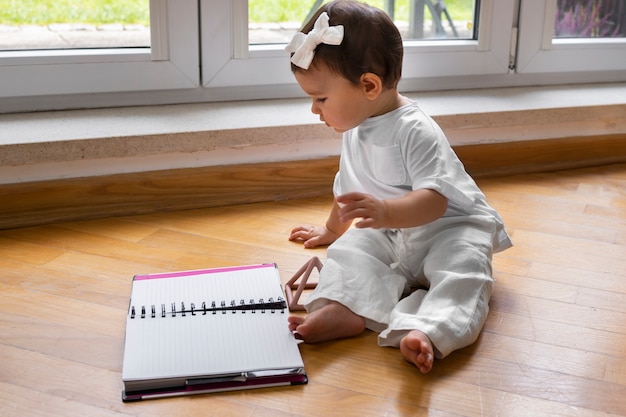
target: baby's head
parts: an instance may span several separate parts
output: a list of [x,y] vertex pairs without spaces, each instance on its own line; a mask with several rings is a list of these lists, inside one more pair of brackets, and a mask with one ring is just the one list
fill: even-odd
[[[322,13],[327,12],[330,27],[337,26],[343,26],[343,37],[339,45],[333,45],[321,43],[315,48],[314,56],[310,66],[317,68],[325,68],[345,78],[354,84],[358,83],[362,74],[371,72],[381,78],[384,88],[396,88],[401,76],[403,53],[402,38],[396,26],[386,13],[379,9],[356,1],[342,0],[337,0],[322,6],[304,26],[300,32],[307,34],[313,30],[315,24]],[[292,72],[303,71],[309,68],[302,68],[292,62]]]

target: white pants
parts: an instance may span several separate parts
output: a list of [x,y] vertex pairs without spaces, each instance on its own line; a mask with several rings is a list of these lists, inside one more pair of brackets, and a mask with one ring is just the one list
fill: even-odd
[[495,221],[489,217],[471,216],[455,218],[443,218],[423,227],[396,230],[350,229],[328,248],[327,258],[321,271],[318,287],[309,297],[305,306],[308,312],[318,309],[332,300],[340,303],[366,320],[366,327],[379,333],[379,345],[398,347],[401,339],[411,330],[416,329],[426,334],[434,345],[436,357],[441,358],[474,342],[483,326],[489,309],[488,304],[493,284],[491,262]]

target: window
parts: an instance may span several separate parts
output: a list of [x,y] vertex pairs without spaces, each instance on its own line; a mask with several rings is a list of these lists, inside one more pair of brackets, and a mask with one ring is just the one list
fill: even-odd
[[105,3],[91,0],[84,1],[78,0],[0,0],[0,21],[3,25],[0,38],[0,51],[13,50],[74,49],[100,48],[150,47],[149,12],[149,0],[109,0]]
[[[302,8],[296,16],[259,18],[259,5],[276,4],[262,0],[150,0],[150,47],[138,46],[121,48],[0,51],[0,112],[65,108],[293,97],[302,95],[290,71],[284,45],[319,0],[290,1]],[[446,0],[366,0],[388,11],[405,37],[405,58],[401,90],[409,91],[626,80],[626,39],[624,32],[626,9],[624,0]],[[591,11],[597,16],[592,21],[604,23],[602,27],[576,36],[562,31],[568,18],[564,13],[577,8]],[[598,14],[607,9],[611,10],[608,16]],[[585,27],[585,22],[577,21],[580,27]]]
[[595,0],[591,1],[569,0],[557,0],[554,28],[554,38],[599,38],[626,37],[626,3],[621,0]]
[[[101,105],[111,99],[110,93],[194,88],[199,85],[199,59],[197,35],[199,28],[197,22],[198,7],[195,1],[185,0],[150,0],[150,47],[112,48],[80,48],[45,50],[38,49],[22,50],[6,50],[0,52],[0,111],[15,110],[30,110]],[[117,100],[113,98],[112,103],[117,104]]]
[[[393,19],[405,40],[414,39],[474,39],[474,31],[477,27],[477,3],[473,0],[417,0],[413,1],[405,0],[361,0],[363,2],[382,9]],[[323,0],[291,2],[289,9],[272,7],[268,7],[266,0],[248,0],[249,24],[249,44],[254,45],[284,43],[289,42],[297,30],[312,17],[315,11],[330,0]]]
[[521,74],[551,74],[561,78],[561,82],[576,81],[624,81],[626,72],[626,44],[625,31],[626,8],[623,0],[535,0],[522,2],[520,8],[519,45],[516,71]]
[[[203,55],[211,57],[211,62],[203,66],[203,84],[205,88],[212,90],[217,97],[222,97],[226,88],[236,98],[262,98],[271,89],[276,98],[300,94],[287,63],[283,44],[270,43],[258,44],[248,44],[248,4],[246,0],[201,0],[203,31],[202,35]],[[467,39],[454,38],[418,39],[406,39],[405,44],[405,57],[401,89],[408,90],[431,88],[457,88],[460,78],[508,73],[511,30],[514,13],[514,2],[510,0],[482,0],[476,14],[481,27]],[[224,19],[222,14],[214,13],[219,8],[230,9],[230,19]],[[230,39],[233,43],[233,50],[228,49]],[[229,39],[228,33],[239,34]]]

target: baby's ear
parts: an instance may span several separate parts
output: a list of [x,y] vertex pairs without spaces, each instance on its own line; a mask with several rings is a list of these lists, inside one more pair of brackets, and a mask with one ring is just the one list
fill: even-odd
[[383,89],[383,84],[381,78],[377,75],[373,73],[365,73],[360,77],[360,82],[364,92],[369,99],[371,100],[375,99],[379,96]]

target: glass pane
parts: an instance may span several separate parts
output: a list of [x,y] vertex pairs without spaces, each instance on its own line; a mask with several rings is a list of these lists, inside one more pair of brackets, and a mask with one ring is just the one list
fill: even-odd
[[[392,18],[398,27],[404,39],[475,39],[476,19],[478,7],[476,0],[367,0],[364,2],[385,10]],[[276,0],[272,1],[262,0],[249,0],[249,44],[258,44],[288,43],[296,32],[321,5],[328,1],[318,0]]]
[[557,0],[557,8],[554,37],[557,38],[593,38],[626,37],[626,1],[622,0]]
[[0,0],[0,50],[34,50],[92,48],[149,47],[150,39],[149,0]]

